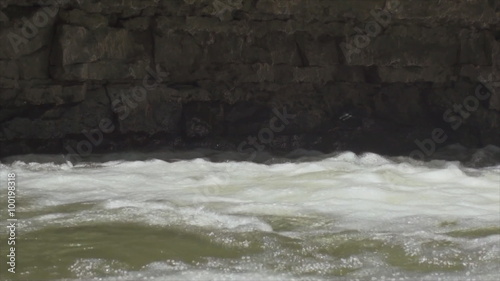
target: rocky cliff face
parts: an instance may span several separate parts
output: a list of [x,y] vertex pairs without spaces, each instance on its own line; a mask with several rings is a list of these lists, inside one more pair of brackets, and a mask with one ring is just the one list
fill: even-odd
[[251,156],[261,150],[288,150],[299,148],[327,150],[344,149],[408,155],[419,159],[430,156],[435,148],[457,142],[470,147],[500,144],[500,2],[496,0],[462,0],[452,1],[418,0],[135,0],[104,1],[88,0],[28,1],[24,0],[0,1],[0,155],[41,152],[64,153],[79,159],[93,152],[145,147],[168,146],[176,148],[205,147],[237,150]]

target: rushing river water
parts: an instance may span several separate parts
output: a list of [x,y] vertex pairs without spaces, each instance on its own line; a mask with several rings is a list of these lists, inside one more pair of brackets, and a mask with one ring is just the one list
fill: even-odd
[[374,280],[500,280],[500,166],[496,165],[478,168],[466,167],[460,163],[443,161],[417,162],[403,157],[387,158],[373,154],[356,155],[350,152],[325,156],[312,156],[291,161],[272,160],[262,164],[231,161],[209,161],[201,159],[133,160],[108,161],[104,155],[99,161],[78,164],[33,162],[27,157],[1,163],[1,227],[6,230],[6,182],[8,173],[16,173],[17,201],[16,274],[6,272],[7,231],[1,233],[0,277],[5,279],[40,280],[78,279],[87,280]]

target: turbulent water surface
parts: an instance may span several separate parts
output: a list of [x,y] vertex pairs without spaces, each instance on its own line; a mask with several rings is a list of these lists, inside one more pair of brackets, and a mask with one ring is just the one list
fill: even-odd
[[348,152],[333,155],[299,158],[292,161],[272,160],[262,164],[233,161],[211,161],[200,159],[153,159],[108,161],[103,155],[99,161],[77,164],[32,162],[29,157],[1,163],[2,203],[2,230],[6,225],[6,182],[8,173],[16,173],[18,193],[17,215],[18,219],[16,274],[6,272],[6,231],[1,232],[1,278],[31,280],[45,279],[154,280],[500,280],[500,165],[477,168],[467,167],[457,162],[440,161],[418,162],[403,158],[386,158],[373,154],[356,155]]

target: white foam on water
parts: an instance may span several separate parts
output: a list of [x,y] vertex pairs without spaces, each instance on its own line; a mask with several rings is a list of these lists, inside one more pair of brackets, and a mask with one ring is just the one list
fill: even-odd
[[[243,162],[213,163],[200,159],[170,163],[159,160],[126,162],[109,162],[88,167],[84,165],[76,166],[16,162],[12,166],[2,166],[2,177],[9,171],[17,173],[19,184],[25,194],[35,200],[26,208],[31,209],[86,201],[91,202],[106,201],[102,205],[103,210],[121,207],[139,208],[145,212],[166,208],[180,216],[189,216],[189,208],[208,207],[215,203],[224,202],[228,204],[225,211],[218,209],[219,213],[245,213],[256,216],[273,213],[273,209],[302,213],[313,212],[359,220],[388,220],[415,215],[433,216],[447,218],[474,218],[479,220],[494,221],[499,219],[500,206],[499,202],[500,168],[477,169],[463,168],[453,163],[438,167],[419,166],[406,163],[395,163],[373,153],[358,157],[352,153],[345,153],[336,157],[314,162],[267,165]],[[467,171],[472,171],[474,176],[467,175]],[[156,200],[168,201],[155,204]],[[209,214],[208,208],[204,213]]]
[[[422,241],[434,239],[445,239],[461,245],[463,253],[483,251],[485,255],[477,257],[491,262],[500,260],[499,247],[500,235],[470,239],[445,236],[446,232],[500,226],[500,166],[480,168],[466,168],[456,162],[436,161],[425,163],[399,158],[390,159],[374,154],[356,155],[352,153],[343,153],[327,158],[320,158],[312,162],[299,162],[268,165],[245,162],[223,162],[215,163],[200,159],[170,162],[159,160],[135,161],[116,161],[71,165],[67,164],[14,162],[8,165],[0,164],[2,179],[6,179],[8,172],[16,172],[19,196],[30,203],[20,205],[19,211],[33,214],[21,224],[20,233],[26,233],[48,227],[75,226],[88,223],[132,222],[158,226],[194,227],[222,233],[244,233],[251,232],[274,233],[296,239],[314,239],[319,235],[353,230],[372,235],[390,243],[391,239],[407,246],[407,251],[417,251]],[[173,266],[160,261],[136,272],[118,272],[119,277],[111,277],[102,280],[136,280],[146,276],[152,280],[308,280],[296,275],[283,275],[267,270],[259,270],[259,260],[238,263],[242,270],[234,272],[221,272],[219,268],[235,266],[230,264],[212,268],[198,268],[191,265]],[[316,255],[314,262],[300,260],[292,270],[301,273],[313,273],[342,262],[358,270],[352,277],[378,276],[376,280],[398,280],[396,270],[385,265],[380,267],[380,257],[366,257],[361,261],[355,256],[334,262]],[[306,221],[292,230],[275,230],[268,218],[273,217],[293,218]],[[87,206],[76,213],[45,212],[44,210],[69,204],[83,204]],[[418,276],[421,280],[452,280],[458,276],[453,274],[440,276],[431,274]],[[84,260],[74,266],[74,270],[83,274],[82,265],[103,267],[102,261]],[[489,278],[497,268],[493,267],[491,272],[476,271],[470,266],[474,279]],[[450,222],[450,228],[439,227],[442,222]],[[480,270],[493,266],[487,262]],[[402,280],[416,277],[408,274]],[[321,275],[309,280],[322,280]],[[386,275],[396,279],[382,279]]]

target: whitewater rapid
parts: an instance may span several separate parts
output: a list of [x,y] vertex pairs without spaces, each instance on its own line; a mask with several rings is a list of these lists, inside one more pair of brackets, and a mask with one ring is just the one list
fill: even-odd
[[[20,245],[19,277],[50,277],[55,279],[154,280],[498,280],[500,268],[500,166],[466,167],[459,163],[440,160],[420,162],[402,157],[388,158],[369,153],[361,155],[346,152],[321,157],[311,156],[290,161],[282,160],[265,164],[231,161],[212,162],[205,159],[177,159],[169,161],[155,159],[90,162],[77,164],[65,163],[40,163],[23,160],[1,165],[0,176],[4,185],[8,173],[16,173],[19,193],[19,237],[26,239]],[[35,258],[24,263],[22,253],[40,258],[47,256],[57,264],[41,263]],[[0,199],[6,202],[5,191]],[[2,228],[6,217],[2,214]]]

